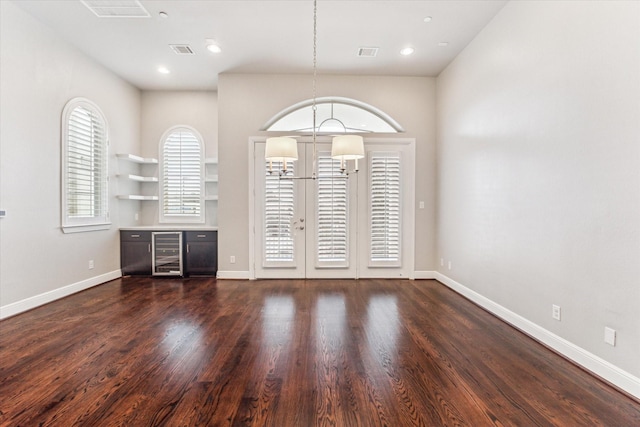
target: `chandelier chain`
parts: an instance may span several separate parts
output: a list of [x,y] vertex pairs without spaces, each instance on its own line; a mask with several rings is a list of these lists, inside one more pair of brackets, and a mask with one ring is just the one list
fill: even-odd
[[313,94],[312,103],[313,123],[312,137],[313,153],[313,168],[312,175],[315,180],[317,164],[316,143],[317,129],[316,125],[317,109],[316,101],[317,95],[316,83],[317,77],[317,0],[314,0],[313,5]]

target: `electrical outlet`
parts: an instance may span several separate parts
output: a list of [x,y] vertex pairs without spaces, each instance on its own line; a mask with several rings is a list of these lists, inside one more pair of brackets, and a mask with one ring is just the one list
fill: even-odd
[[425,203],[424,201],[420,201],[419,204],[419,209],[424,209],[425,207]]
[[560,306],[556,305],[552,305],[552,315],[553,319],[560,321],[561,319],[561,310]]
[[451,261],[448,261],[448,269],[451,270],[452,266],[452,265]]
[[88,268],[91,269],[95,268],[94,267],[94,260],[89,260],[88,264]]
[[612,346],[616,346],[616,331],[613,329],[605,326],[604,342]]
[[137,221],[139,220],[139,213],[136,212],[134,216],[134,220]]
[[236,257],[232,255],[230,257],[230,262],[231,264],[235,264],[236,262]]

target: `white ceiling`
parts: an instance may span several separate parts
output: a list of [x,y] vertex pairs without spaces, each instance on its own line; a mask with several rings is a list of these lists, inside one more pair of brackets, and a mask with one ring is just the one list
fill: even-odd
[[[145,90],[216,90],[219,73],[311,73],[313,61],[313,0],[182,0],[174,1],[140,0],[152,17],[146,18],[99,18],[78,0],[14,0],[15,4],[49,26],[62,37],[104,66],[139,88]],[[318,72],[327,74],[422,76],[437,76],[486,25],[505,4],[506,0],[427,1],[381,0],[318,0],[317,13],[318,38],[317,49]],[[196,53],[191,56],[178,56],[170,49],[169,44],[189,44]],[[361,58],[356,56],[359,47],[379,47],[376,58]],[[222,49],[222,53],[214,54],[206,50],[205,39],[215,39]],[[415,53],[407,57],[401,56],[398,51],[407,46],[415,47]],[[158,74],[157,69],[162,64],[172,72],[167,75]],[[159,17],[161,11],[168,13],[168,18]],[[426,16],[432,16],[431,22],[423,22]],[[447,46],[439,46],[439,42],[448,42]]]

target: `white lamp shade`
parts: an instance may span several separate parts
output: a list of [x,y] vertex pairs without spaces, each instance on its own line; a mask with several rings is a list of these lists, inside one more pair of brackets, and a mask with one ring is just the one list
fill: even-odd
[[294,138],[286,137],[274,137],[266,139],[265,156],[265,160],[280,161],[289,161],[298,159],[297,146],[297,142]]
[[355,160],[364,158],[364,150],[363,137],[358,135],[342,135],[333,137],[332,144],[331,157],[335,159],[346,160]]

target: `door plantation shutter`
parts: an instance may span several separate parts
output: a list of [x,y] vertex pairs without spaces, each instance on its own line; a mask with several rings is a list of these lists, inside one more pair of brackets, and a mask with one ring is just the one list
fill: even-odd
[[369,264],[373,267],[378,266],[382,267],[401,266],[401,214],[400,210],[401,196],[401,163],[400,152],[371,152],[370,165],[370,255]]
[[187,129],[180,129],[173,132],[166,138],[163,148],[163,181],[162,208],[164,217],[191,218],[201,218],[202,214],[202,156],[201,143],[198,137]]
[[335,179],[331,177],[340,177],[340,161],[332,159],[328,153],[319,153],[318,159],[317,192],[317,234],[316,238],[317,244],[317,267],[348,267],[348,205],[347,200],[349,179],[340,178]]
[[65,225],[80,224],[103,223],[108,221],[108,170],[107,165],[108,153],[106,127],[105,122],[99,113],[85,106],[78,106],[72,110],[68,117],[66,141],[66,166],[65,170],[66,212]]
[[[280,180],[277,172],[269,174],[269,166],[268,162],[265,166],[265,200],[264,210],[264,263],[265,267],[274,266],[283,266],[294,261],[294,233],[293,226],[295,201],[294,186],[294,180]],[[278,171],[282,169],[282,162],[273,160],[272,165],[273,170]],[[290,160],[287,164],[287,169],[295,174],[294,162]]]

